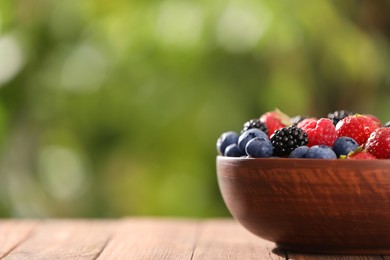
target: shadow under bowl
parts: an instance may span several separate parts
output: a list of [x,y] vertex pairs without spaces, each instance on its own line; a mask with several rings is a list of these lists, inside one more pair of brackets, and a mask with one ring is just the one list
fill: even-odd
[[217,174],[220,190],[226,205],[233,217],[249,231],[262,238],[276,243],[277,246],[288,250],[317,253],[354,254],[390,254],[390,160],[331,160],[309,159],[271,158],[264,159],[244,158],[236,158],[217,156]]

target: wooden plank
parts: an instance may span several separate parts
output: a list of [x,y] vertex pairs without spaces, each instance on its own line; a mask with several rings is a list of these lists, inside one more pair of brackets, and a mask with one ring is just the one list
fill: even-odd
[[31,220],[17,221],[19,220],[1,220],[0,223],[0,259],[8,254],[28,237],[32,230],[35,225],[36,225],[37,221]]
[[379,255],[329,255],[313,254],[309,254],[297,253],[287,252],[288,259],[301,260],[382,260],[383,258]]
[[386,260],[390,260],[390,255],[385,255],[381,256],[384,257],[381,259]]
[[8,254],[4,259],[8,260],[39,259],[95,259],[101,252],[105,246],[109,238],[111,225],[109,221],[65,220],[50,220],[42,222],[36,226],[30,237]]
[[199,237],[194,252],[193,260],[226,259],[286,259],[285,253],[275,247],[273,243],[260,239],[247,231],[235,221],[231,220],[210,220],[202,223]]
[[191,259],[196,238],[198,222],[193,220],[151,219],[141,219],[134,218],[121,220],[117,226],[117,230],[98,259],[165,259],[169,260],[178,259],[182,260]]

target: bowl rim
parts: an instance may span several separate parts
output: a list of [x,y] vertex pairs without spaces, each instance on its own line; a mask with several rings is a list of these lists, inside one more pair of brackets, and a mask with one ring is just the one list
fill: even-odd
[[372,165],[378,167],[383,166],[383,167],[387,166],[390,170],[390,159],[377,159],[373,160],[357,159],[350,160],[346,159],[322,159],[300,158],[287,158],[283,157],[277,158],[273,157],[269,158],[263,158],[241,157],[228,157],[220,155],[216,155],[217,162],[222,162],[236,164],[234,163],[241,164],[249,163],[252,164],[259,164],[264,163],[279,162],[283,164],[288,164],[290,163],[296,165],[308,164],[313,165],[313,164],[318,165],[326,165],[345,166],[352,165],[350,166],[357,165]]

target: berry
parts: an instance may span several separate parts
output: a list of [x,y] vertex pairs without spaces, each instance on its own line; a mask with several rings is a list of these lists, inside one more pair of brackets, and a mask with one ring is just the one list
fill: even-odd
[[389,121],[385,123],[385,127],[390,127],[390,121]]
[[341,120],[348,116],[352,115],[353,113],[349,111],[345,110],[339,110],[332,113],[329,113],[327,117],[331,120],[334,125],[336,126],[337,123]]
[[246,131],[250,129],[255,128],[262,130],[264,133],[268,134],[268,130],[266,125],[264,124],[266,123],[261,122],[260,119],[252,119],[244,123],[243,130],[242,128],[241,134]]
[[308,142],[308,137],[306,133],[301,129],[294,126],[285,127],[275,131],[273,135],[272,135],[270,139],[272,144],[274,148],[274,154],[277,156],[282,156],[289,155],[291,151],[300,146],[306,145]]
[[235,143],[237,144],[239,136],[238,135],[238,134],[232,131],[229,131],[224,133],[218,138],[216,146],[217,146],[217,150],[220,155],[224,155],[226,147],[230,145]]
[[291,152],[289,156],[291,158],[305,158],[306,156],[306,154],[309,148],[308,146],[302,146],[298,147]]
[[252,139],[256,137],[262,137],[267,139],[269,137],[264,132],[256,128],[253,128],[246,131],[239,136],[238,143],[239,148],[243,151],[245,151],[245,148],[248,142]]
[[296,125],[302,121],[306,119],[307,119],[307,117],[299,115],[296,116],[291,118],[291,121],[292,125]]
[[363,151],[354,152],[347,156],[346,159],[350,159],[354,160],[358,159],[371,160],[375,160],[376,158],[375,156],[371,154],[366,151],[363,150]]
[[260,117],[260,121],[264,123],[267,127],[268,131],[268,137],[270,137],[276,130],[284,127],[288,125],[291,125],[290,118],[279,110],[276,109],[275,111],[268,112],[264,114]]
[[251,157],[258,158],[267,158],[272,156],[273,154],[273,147],[271,143],[268,138],[260,137],[256,137],[248,142],[245,149],[247,155]]
[[242,157],[240,156],[244,155],[243,151],[240,149],[236,143],[229,145],[225,150],[225,151],[224,155],[228,157]]
[[316,123],[317,119],[315,118],[307,118],[303,120],[296,125],[298,126],[296,127],[301,128],[307,125],[314,124]]
[[331,147],[323,145],[316,145],[309,148],[306,154],[306,158],[321,159],[337,159],[337,157],[333,150],[332,151]]
[[370,118],[376,122],[379,128],[380,127],[382,126],[382,123],[380,119],[373,115],[369,114],[366,114],[364,115]]
[[365,149],[374,156],[379,159],[386,159],[390,158],[390,128],[386,127],[382,127],[384,128],[379,128],[372,132],[365,145]]
[[307,133],[308,137],[308,146],[310,147],[316,145],[321,145],[332,146],[335,141],[337,137],[336,131],[334,126],[331,120],[326,118],[322,118],[316,121],[312,120],[308,120],[301,128],[303,130]]
[[347,155],[351,152],[355,151],[359,146],[357,142],[352,138],[348,137],[339,137],[335,142],[333,146],[333,149],[337,156],[340,157],[340,155]]
[[352,115],[354,116],[349,116],[343,119],[337,123],[336,128],[336,132],[338,137],[346,136],[352,138],[360,145],[364,144],[367,140],[373,131],[378,128],[377,122],[369,117],[362,115]]

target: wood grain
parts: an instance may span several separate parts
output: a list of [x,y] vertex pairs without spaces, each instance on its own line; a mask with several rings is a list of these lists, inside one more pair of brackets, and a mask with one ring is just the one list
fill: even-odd
[[258,238],[247,231],[236,223],[230,220],[210,220],[208,221],[202,222],[198,240],[195,249],[193,259],[198,260],[221,259],[221,260],[230,259],[286,259],[285,253],[275,248],[274,244]]
[[17,221],[19,220],[0,220],[0,258],[4,257],[12,250],[25,240],[29,235],[34,227],[37,223],[37,221],[31,220]]
[[247,231],[233,219],[208,219],[204,220],[184,219],[142,218],[128,218],[117,220],[43,220],[39,221],[29,220],[0,220],[0,259],[15,259],[19,260],[30,259],[73,259],[78,260],[91,259],[178,259],[182,260],[235,259],[266,259],[279,260],[284,259],[307,260],[390,260],[390,256],[372,255],[330,255],[312,254],[287,251],[275,247],[273,243],[261,239]]
[[176,259],[180,260],[191,259],[196,241],[198,222],[193,220],[167,219],[135,219],[123,219],[118,225],[115,233],[98,259],[163,259],[172,260]]
[[44,221],[37,225],[27,240],[26,240],[7,255],[4,259],[8,260],[39,259],[95,259],[101,252],[105,246],[111,234],[110,229],[111,223],[107,221],[67,220]]

